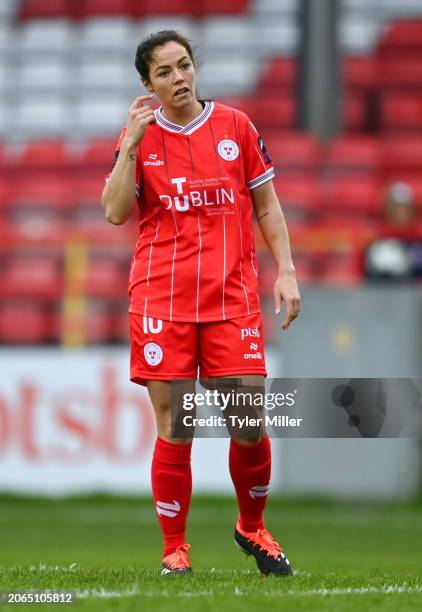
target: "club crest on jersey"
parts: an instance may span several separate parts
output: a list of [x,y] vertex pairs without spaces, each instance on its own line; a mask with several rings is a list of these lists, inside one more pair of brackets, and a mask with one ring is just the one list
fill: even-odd
[[233,141],[229,139],[224,139],[218,143],[217,149],[219,154],[224,160],[229,161],[234,161],[239,155],[239,148],[237,144]]
[[147,362],[151,366],[158,366],[161,362],[163,358],[163,351],[161,347],[156,343],[152,342],[148,342],[144,348],[144,356]]

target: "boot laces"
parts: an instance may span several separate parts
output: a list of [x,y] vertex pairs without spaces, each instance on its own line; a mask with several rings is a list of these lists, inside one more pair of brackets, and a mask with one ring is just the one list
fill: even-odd
[[261,550],[264,550],[268,555],[273,557],[278,558],[283,549],[280,545],[272,536],[266,529],[258,529],[253,538],[249,538],[253,541],[253,543],[259,546]]
[[188,544],[184,544],[176,548],[175,552],[167,556],[163,559],[163,563],[171,569],[181,569],[186,567],[190,567],[188,552],[191,546]]

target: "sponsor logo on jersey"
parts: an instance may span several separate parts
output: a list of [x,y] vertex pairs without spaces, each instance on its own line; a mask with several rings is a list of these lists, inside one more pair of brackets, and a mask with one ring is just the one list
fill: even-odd
[[163,351],[161,347],[157,343],[153,342],[148,342],[144,348],[144,356],[147,362],[151,366],[158,366],[161,362],[163,358]]
[[251,328],[247,327],[249,328],[241,328],[240,333],[242,342],[245,338],[250,337],[260,337],[260,333],[258,327]]
[[229,161],[234,161],[239,155],[239,148],[237,144],[232,140],[228,139],[224,139],[218,143],[217,148],[219,154],[224,160]]
[[186,177],[171,178],[171,183],[176,185],[177,192],[177,196],[162,194],[158,196],[165,206],[166,210],[170,210],[172,207],[181,212],[187,211],[190,207],[234,204],[234,193],[233,188],[227,189],[217,187],[211,192],[205,189],[200,190],[191,190],[186,193],[185,189]]
[[164,161],[163,160],[159,160],[152,157],[151,158],[151,154],[149,155],[150,159],[154,160],[152,161],[144,161],[143,164],[145,166],[160,166],[164,165]]
[[264,497],[268,495],[270,486],[270,482],[268,485],[261,485],[253,486],[249,491],[249,496],[254,499],[261,497]]
[[254,343],[250,343],[250,345],[249,345],[251,350],[253,350],[257,351],[258,349],[258,344]]
[[172,518],[176,517],[180,510],[180,504],[177,500],[173,500],[173,502],[171,503],[159,501],[156,502],[156,511],[159,516],[164,516]]
[[263,358],[262,354],[259,352],[255,352],[257,353],[245,353],[243,356],[244,359],[257,359],[262,360]]

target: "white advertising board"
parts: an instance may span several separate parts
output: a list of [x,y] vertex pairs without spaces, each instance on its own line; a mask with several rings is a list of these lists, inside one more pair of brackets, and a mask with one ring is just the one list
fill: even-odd
[[[0,491],[55,495],[99,491],[136,494],[150,491],[150,463],[156,432],[152,407],[145,389],[129,381],[129,349],[125,347],[77,350],[41,349],[0,349]],[[228,439],[199,439],[194,441],[193,456],[193,477],[195,489],[203,491],[231,491],[232,487],[227,468]]]

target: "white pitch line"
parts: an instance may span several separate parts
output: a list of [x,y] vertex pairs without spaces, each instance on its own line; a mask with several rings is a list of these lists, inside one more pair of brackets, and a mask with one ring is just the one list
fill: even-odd
[[[411,586],[405,585],[386,585],[379,587],[343,588],[299,590],[291,590],[274,592],[266,591],[260,591],[258,596],[270,598],[284,596],[304,597],[315,596],[320,596],[324,597],[331,596],[354,595],[381,594],[401,594],[422,593],[422,585]],[[194,598],[209,597],[215,595],[221,595],[221,591],[208,590],[169,592],[164,590],[156,591],[142,591],[136,585],[131,588],[123,591],[109,591],[102,587],[95,589],[87,589],[83,591],[75,591],[76,598],[87,599],[112,599],[119,598],[140,597],[157,598],[161,597],[182,598]],[[243,596],[247,597],[252,594],[248,591],[235,587],[233,594],[237,596]]]

